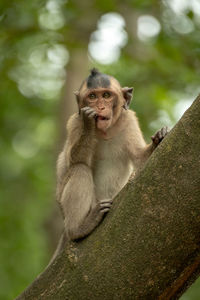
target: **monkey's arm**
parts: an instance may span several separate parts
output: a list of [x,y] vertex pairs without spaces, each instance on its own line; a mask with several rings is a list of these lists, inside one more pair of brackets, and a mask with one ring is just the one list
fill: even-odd
[[68,122],[67,127],[68,136],[66,144],[64,148],[66,161],[67,166],[69,167],[74,164],[81,163],[85,164],[91,167],[93,159],[95,146],[96,146],[95,127],[95,122],[94,118],[95,114],[95,111],[85,106],[81,111],[81,115],[76,114],[72,116]]
[[112,202],[108,200],[97,201],[95,194],[95,190],[93,181],[93,177],[91,169],[86,165],[80,163],[70,167],[69,171],[67,172],[67,176],[65,184],[63,186],[63,190],[59,201],[64,218],[64,223],[65,231],[67,238],[71,240],[75,240],[86,236],[98,225],[102,218],[105,212],[107,212],[111,206]]
[[97,201],[95,193],[92,170],[91,168],[92,164],[96,142],[95,131],[95,122],[94,117],[95,113],[92,109],[85,107],[83,110],[84,115],[82,120],[78,114],[71,119],[68,125],[68,139],[63,152],[59,155],[57,175],[58,173],[57,197],[59,204],[60,204],[64,219],[65,232],[68,239],[73,240],[85,237],[87,235],[97,226],[103,217],[104,213],[108,211],[111,205],[111,201],[107,200],[103,201]]
[[131,159],[133,162],[135,168],[137,169],[143,166],[143,165],[158,145],[163,139],[167,134],[169,131],[168,127],[164,127],[156,132],[154,136],[151,137],[152,141],[151,143],[147,145],[144,140],[143,136],[136,118],[135,118],[134,114],[131,113],[130,124],[129,122],[130,130],[129,129],[130,134],[128,138],[127,136],[127,140],[126,147],[127,149]]
[[81,163],[91,167],[92,162],[93,158],[93,154],[96,143],[96,139],[94,135],[94,127],[91,120],[85,120],[84,116],[77,113],[76,112],[69,120],[67,124],[67,128],[68,136],[63,150],[60,154],[58,158],[57,165],[57,182],[56,197],[59,203],[60,203],[61,196],[64,188],[69,179],[71,167],[77,164]]
[[160,143],[168,133],[169,131],[168,127],[163,127],[163,128],[159,130],[151,137],[152,141],[151,143],[147,145],[143,148],[141,150],[141,154],[140,152],[138,163],[139,161],[139,167],[142,166],[152,153],[155,149]]

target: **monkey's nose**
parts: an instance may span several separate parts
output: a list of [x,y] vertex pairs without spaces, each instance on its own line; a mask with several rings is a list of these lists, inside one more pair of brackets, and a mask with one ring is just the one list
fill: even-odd
[[98,102],[97,107],[99,110],[104,110],[105,109],[105,105],[103,103],[99,103]]

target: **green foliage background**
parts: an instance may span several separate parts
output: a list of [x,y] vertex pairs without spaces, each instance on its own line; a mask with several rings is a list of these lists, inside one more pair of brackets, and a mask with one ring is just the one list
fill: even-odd
[[[123,2],[115,0],[76,1],[68,0],[18,0],[0,1],[0,104],[0,175],[1,179],[0,186],[0,299],[5,300],[14,298],[41,272],[49,260],[48,231],[45,225],[53,210],[55,187],[56,144],[59,139],[59,106],[66,73],[77,49],[83,52],[87,50],[91,34],[98,29],[98,22],[103,15],[114,12],[123,17],[128,41],[120,49],[120,56],[114,61],[106,64],[94,60],[91,52],[88,62],[89,66],[98,66],[101,71],[116,76],[123,86],[134,86],[135,92],[132,107],[137,113],[142,129],[147,140],[157,128],[166,125],[173,126],[185,108],[199,94],[200,62],[200,2],[196,0],[196,6],[186,4],[179,13],[173,10],[169,1],[143,0],[124,0]],[[154,16],[162,27],[156,36],[142,40],[138,36],[136,28],[138,18],[144,15]],[[198,282],[181,298],[185,300],[197,300],[200,296],[200,283]]]

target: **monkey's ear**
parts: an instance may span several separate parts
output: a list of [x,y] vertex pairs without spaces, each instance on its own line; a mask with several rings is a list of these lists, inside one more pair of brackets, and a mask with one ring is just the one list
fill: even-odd
[[76,98],[79,97],[79,91],[75,91],[74,94],[76,97]]
[[134,91],[133,87],[129,88],[130,87],[125,87],[121,89],[123,90],[122,91],[125,101],[125,103],[123,107],[127,110],[129,107],[130,103],[132,99],[133,93],[133,89]]
[[74,94],[76,97],[77,103],[78,105],[79,113],[80,115],[80,95],[79,91],[75,91]]

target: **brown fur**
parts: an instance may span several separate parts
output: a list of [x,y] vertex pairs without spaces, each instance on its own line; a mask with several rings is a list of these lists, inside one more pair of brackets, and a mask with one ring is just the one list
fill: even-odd
[[[111,84],[109,88],[87,89],[86,83],[83,83],[80,91],[76,93],[80,113],[74,114],[68,122],[67,127],[68,137],[63,150],[58,159],[57,170],[57,176],[58,180],[57,189],[57,199],[60,204],[64,218],[65,231],[67,238],[72,240],[84,237],[90,233],[99,223],[105,213],[110,209],[113,199],[128,181],[133,171],[138,169],[145,162],[157,145],[167,133],[167,130],[160,131],[152,138],[153,142],[147,146],[144,140],[136,117],[133,111],[123,109],[130,103],[130,94],[133,90],[126,88],[122,89],[116,79],[111,78]],[[111,97],[106,101],[102,96],[105,91],[111,93]],[[99,121],[97,117],[102,115],[111,118],[107,121]],[[88,98],[91,92],[96,93],[97,97],[94,101]]]

